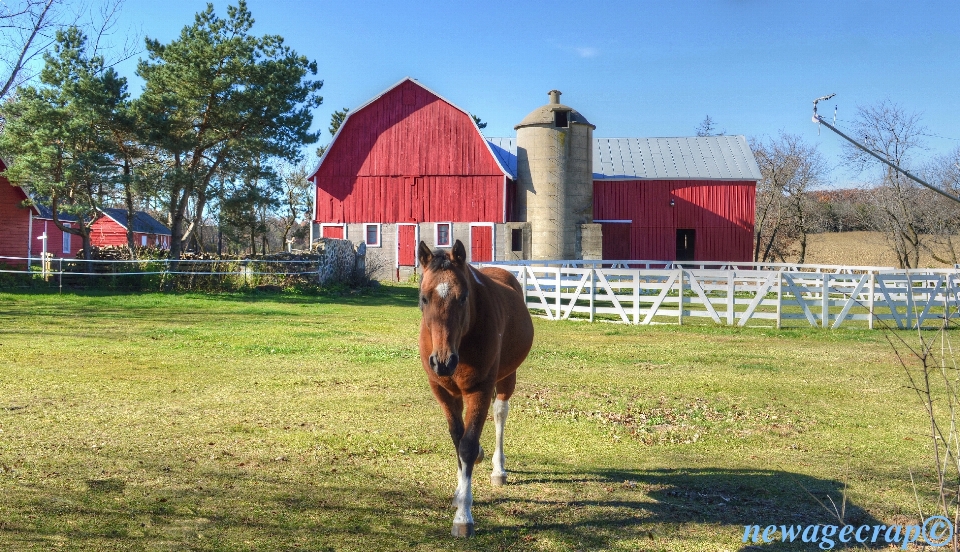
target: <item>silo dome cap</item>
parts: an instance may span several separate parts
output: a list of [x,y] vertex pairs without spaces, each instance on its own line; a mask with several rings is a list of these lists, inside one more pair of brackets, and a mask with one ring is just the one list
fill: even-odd
[[519,124],[514,127],[516,130],[523,127],[538,125],[548,125],[553,126],[555,120],[554,116],[554,112],[559,111],[564,111],[568,112],[568,120],[570,124],[580,124],[587,125],[594,129],[597,127],[590,123],[584,116],[574,109],[559,102],[560,91],[556,90],[551,90],[548,94],[552,100],[549,103],[534,110],[527,115]]

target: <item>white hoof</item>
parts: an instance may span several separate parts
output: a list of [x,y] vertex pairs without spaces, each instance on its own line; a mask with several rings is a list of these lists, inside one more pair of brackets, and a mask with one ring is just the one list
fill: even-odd
[[491,474],[491,484],[494,486],[504,486],[507,482],[507,474]]

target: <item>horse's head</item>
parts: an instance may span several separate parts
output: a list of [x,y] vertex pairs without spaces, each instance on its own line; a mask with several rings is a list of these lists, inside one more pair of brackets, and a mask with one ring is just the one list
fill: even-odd
[[423,315],[421,335],[421,354],[425,355],[429,351],[428,365],[438,376],[452,376],[459,362],[458,351],[461,339],[469,327],[470,313],[470,283],[467,272],[466,250],[458,239],[452,249],[431,251],[422,240],[418,246],[418,259],[423,271],[420,287],[419,305]]

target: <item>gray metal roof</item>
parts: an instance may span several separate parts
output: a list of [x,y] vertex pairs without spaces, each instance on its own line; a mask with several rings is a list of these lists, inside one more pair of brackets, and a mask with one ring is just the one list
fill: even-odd
[[[648,138],[598,138],[594,140],[593,170],[595,179],[664,180],[696,179],[701,180],[761,180],[760,170],[744,136],[712,136],[706,137]],[[516,138],[486,138],[492,150],[515,180],[517,171],[516,150]]]
[[705,137],[649,138],[601,138],[594,141],[593,171],[595,179],[697,179],[720,180],[761,180],[761,174],[744,136],[710,136]]

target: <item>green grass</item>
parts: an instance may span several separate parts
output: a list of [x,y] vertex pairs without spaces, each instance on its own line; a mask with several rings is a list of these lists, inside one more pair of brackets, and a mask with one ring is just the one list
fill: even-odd
[[[477,537],[465,542],[449,538],[456,461],[442,416],[425,383],[416,348],[419,315],[413,286],[385,286],[367,294],[333,297],[239,294],[216,295],[0,294],[0,550],[740,550],[743,525],[835,522],[813,498],[839,500],[846,484],[850,523],[905,523],[917,516],[908,470],[927,478],[925,419],[882,332],[682,326],[635,326],[535,320],[537,336],[532,353],[520,371],[507,429],[508,487],[489,485],[489,461],[478,468],[474,484]],[[481,442],[492,453],[492,422]],[[929,485],[925,478],[919,489],[925,502]]]

